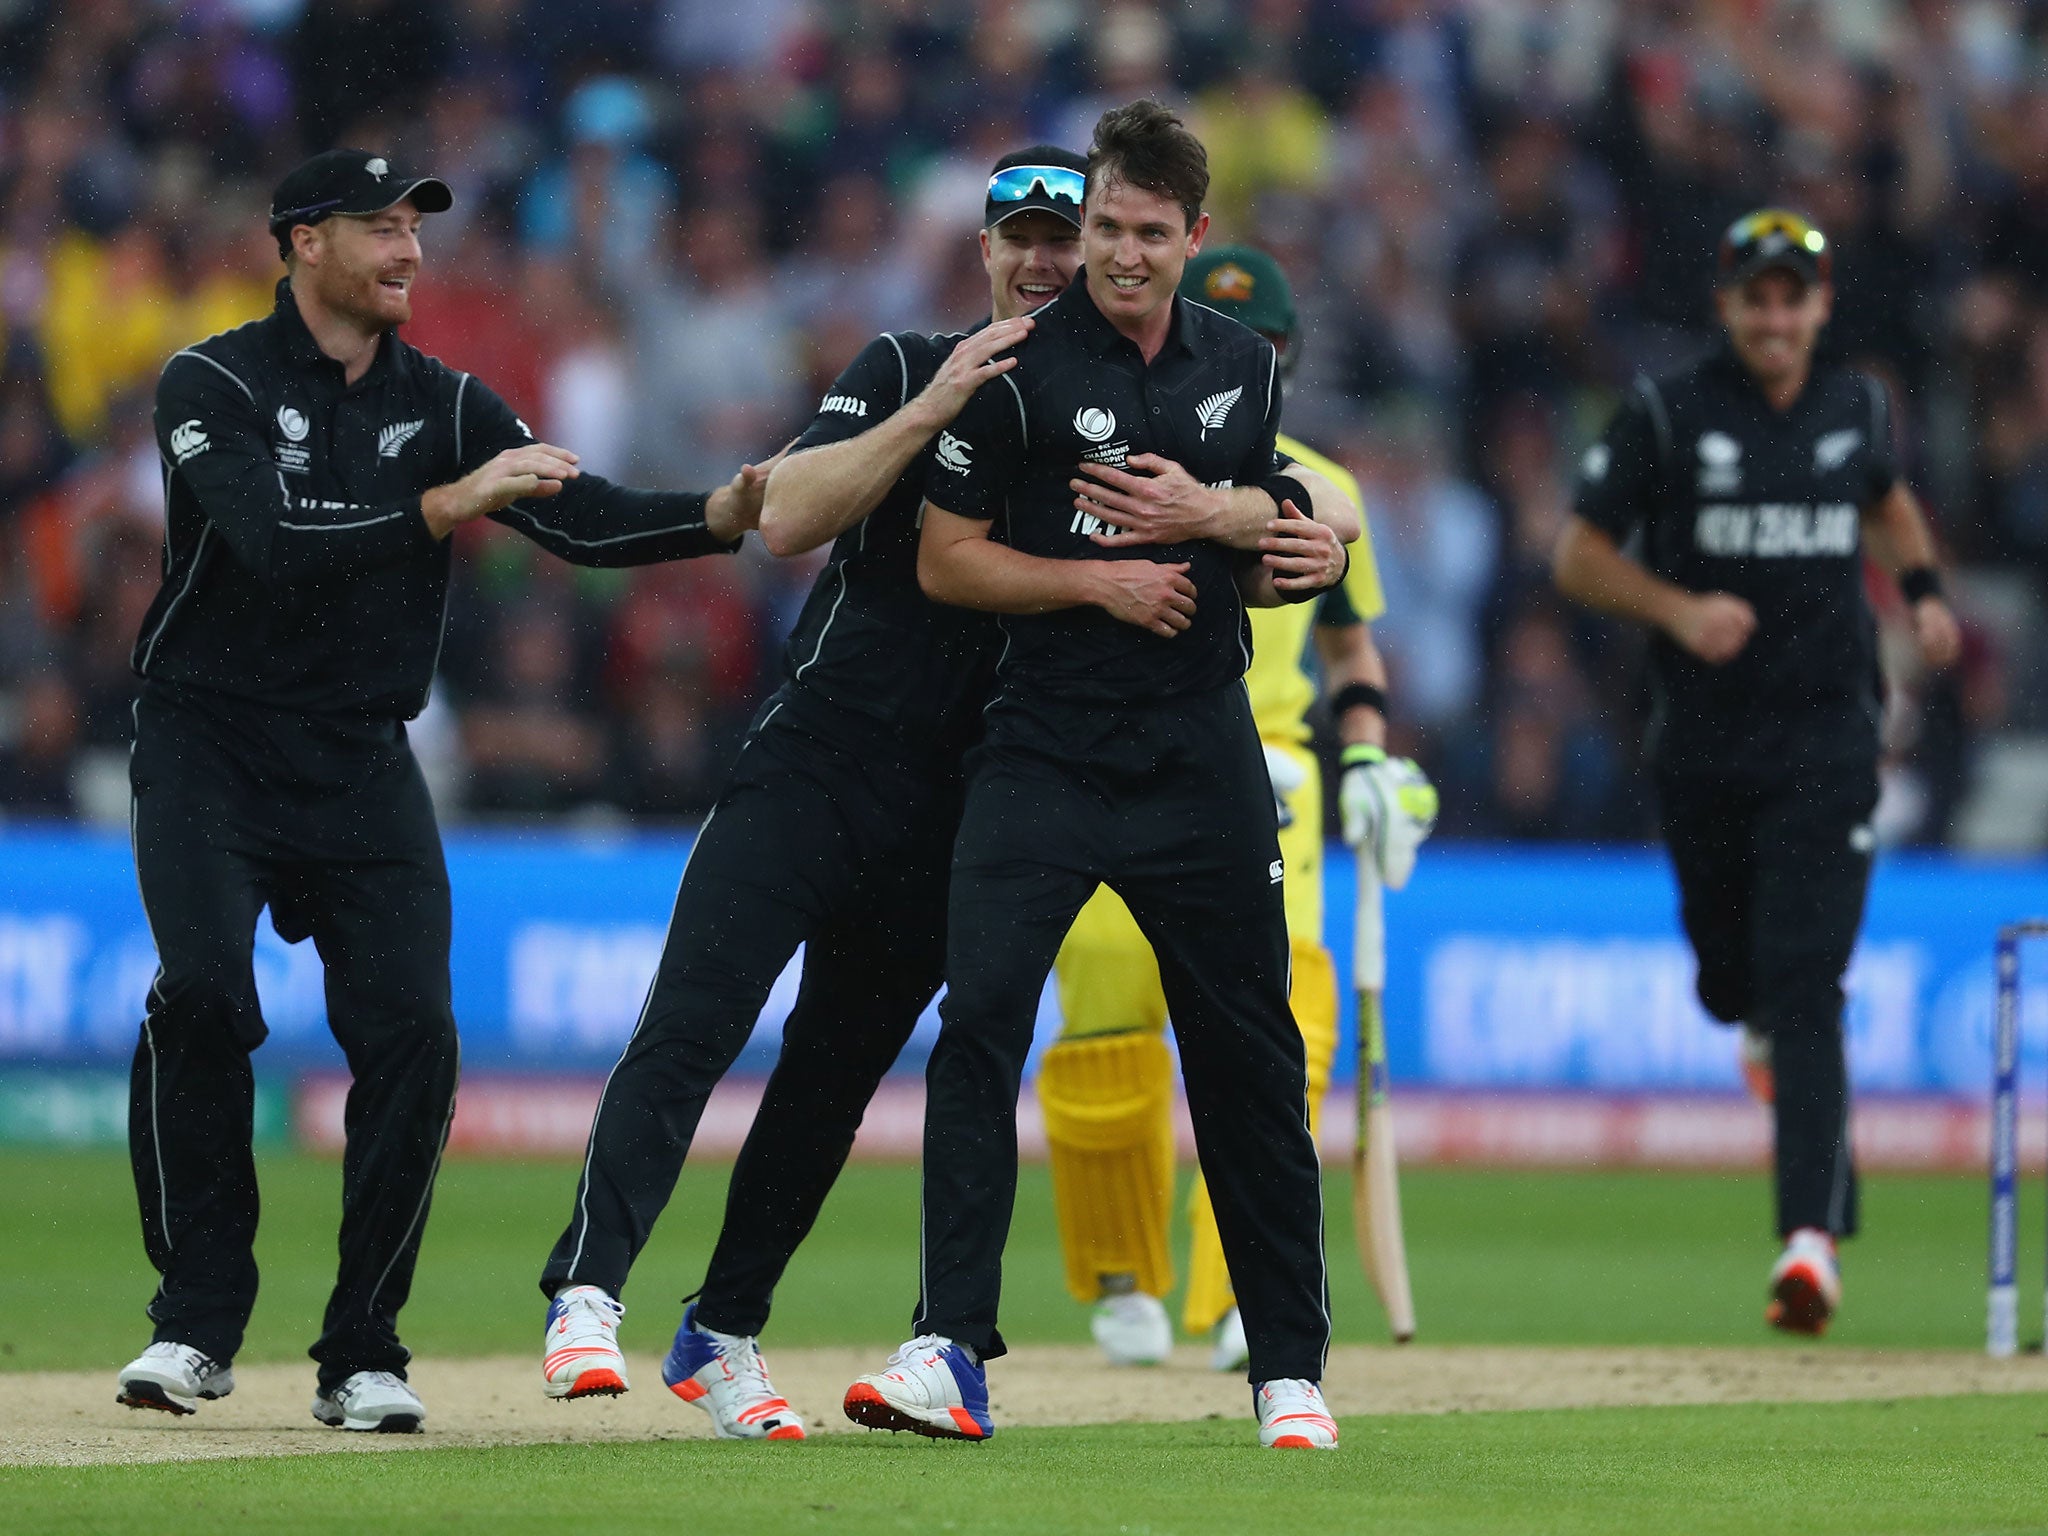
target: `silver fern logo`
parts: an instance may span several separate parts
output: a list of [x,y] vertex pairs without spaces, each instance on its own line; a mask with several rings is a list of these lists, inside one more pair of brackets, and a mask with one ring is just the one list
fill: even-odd
[[1220,430],[1231,410],[1243,394],[1243,385],[1232,390],[1207,397],[1198,404],[1197,413],[1202,429],[1201,437],[1205,442],[1208,430]]
[[378,452],[380,458],[395,459],[407,443],[424,428],[424,420],[413,421],[388,425],[379,433]]

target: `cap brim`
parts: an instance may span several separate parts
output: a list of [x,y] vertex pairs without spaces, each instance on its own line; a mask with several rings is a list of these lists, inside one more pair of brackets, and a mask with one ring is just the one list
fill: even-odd
[[1796,275],[1805,285],[1812,286],[1822,281],[1818,263],[1805,255],[1791,252],[1779,252],[1766,255],[1759,255],[1728,270],[1721,278],[1721,286],[1738,286],[1765,271],[1780,270]]
[[421,213],[436,213],[449,210],[454,202],[452,190],[447,183],[435,177],[424,177],[416,180],[378,208],[370,211],[379,212],[409,199]]
[[1046,212],[1055,215],[1077,230],[1081,227],[1080,210],[1064,200],[1056,201],[1033,196],[1016,202],[986,205],[984,229],[992,229],[1020,214],[1030,212]]

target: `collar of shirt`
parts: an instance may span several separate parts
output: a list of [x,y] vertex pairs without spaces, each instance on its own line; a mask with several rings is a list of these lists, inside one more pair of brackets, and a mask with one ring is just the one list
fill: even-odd
[[[324,353],[306,325],[293,294],[291,280],[289,276],[279,280],[276,286],[273,318],[280,330],[288,360],[296,367],[307,369],[325,367],[334,371],[338,383],[345,372],[342,363]],[[378,341],[378,352],[370,367],[352,388],[360,388],[394,363],[397,346],[397,336],[394,330],[384,332]]]
[[[1062,306],[1077,339],[1096,356],[1108,356],[1120,346],[1137,352],[1137,345],[1102,314],[1088,289],[1086,268],[1077,273],[1076,279],[1048,308]],[[1177,295],[1171,300],[1173,307],[1167,340],[1159,356],[1176,350],[1185,355],[1193,355],[1195,350],[1189,331],[1188,306]]]

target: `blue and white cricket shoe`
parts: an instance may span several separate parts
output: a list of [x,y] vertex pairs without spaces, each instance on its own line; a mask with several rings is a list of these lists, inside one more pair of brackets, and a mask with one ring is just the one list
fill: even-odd
[[696,1322],[696,1304],[688,1305],[662,1369],[663,1382],[679,1397],[710,1414],[717,1438],[805,1440],[803,1421],[772,1385],[754,1337],[724,1334],[700,1327]]
[[847,1418],[872,1429],[903,1430],[930,1437],[982,1441],[993,1437],[984,1367],[962,1346],[937,1335],[923,1335],[908,1341],[890,1357],[888,1370],[858,1378],[848,1389],[843,1406]]

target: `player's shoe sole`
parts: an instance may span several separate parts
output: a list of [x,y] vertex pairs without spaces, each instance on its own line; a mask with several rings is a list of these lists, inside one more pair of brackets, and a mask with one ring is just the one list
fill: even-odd
[[1783,1331],[1812,1336],[1823,1336],[1831,1319],[1832,1309],[1819,1276],[1806,1265],[1794,1265],[1777,1279],[1765,1313],[1767,1324]]
[[932,1438],[982,1441],[990,1437],[965,1406],[931,1410],[914,1410],[892,1404],[873,1384],[858,1380],[848,1389],[843,1406],[847,1418],[870,1429],[912,1433]]
[[[196,1408],[173,1401],[164,1387],[157,1382],[140,1379],[122,1380],[116,1399],[117,1404],[132,1408],[165,1411],[177,1416],[186,1416],[196,1413]],[[201,1398],[212,1398],[215,1394],[203,1394]]]
[[544,1388],[544,1394],[551,1399],[562,1402],[592,1397],[614,1397],[623,1395],[630,1389],[617,1371],[607,1366],[597,1366],[579,1373],[566,1387],[558,1388],[551,1383]]

